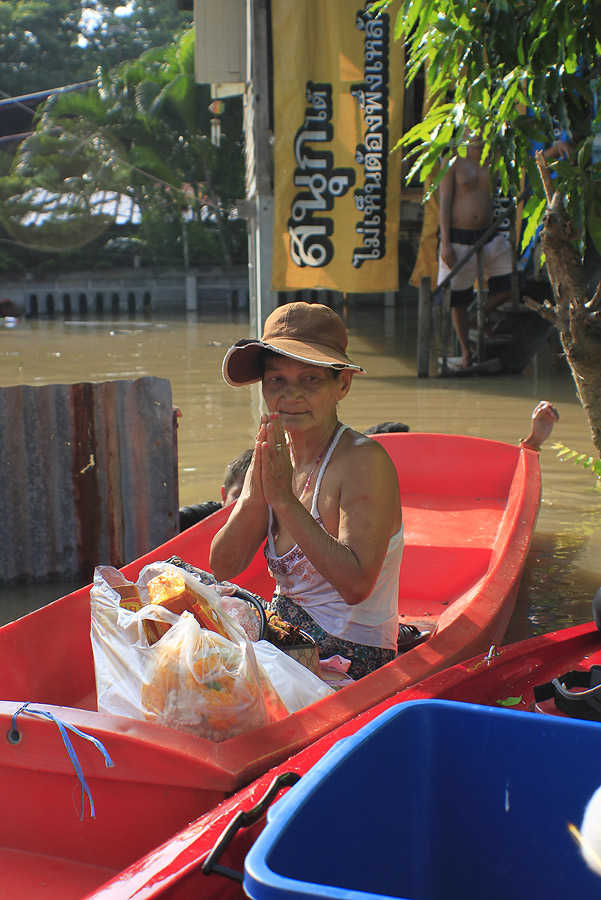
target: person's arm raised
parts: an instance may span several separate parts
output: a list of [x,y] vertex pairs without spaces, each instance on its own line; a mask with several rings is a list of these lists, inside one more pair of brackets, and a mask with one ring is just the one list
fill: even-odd
[[263,493],[261,482],[261,439],[264,435],[264,422],[262,421],[252,459],[246,474],[242,491],[227,522],[214,537],[210,549],[209,563],[214,576],[220,581],[233,579],[248,566],[258,551],[262,542],[266,538],[268,519],[268,510]]
[[554,424],[559,420],[559,414],[553,404],[548,401],[541,401],[534,409],[531,418],[531,427],[528,436],[519,440],[520,444],[538,452],[541,448],[543,443],[550,435],[553,429]]
[[263,487],[266,499],[273,508],[280,528],[285,528],[318,572],[341,596],[348,605],[355,605],[367,598],[373,589],[385,558],[391,536],[400,528],[401,516],[398,482],[395,469],[388,455],[380,445],[368,438],[358,438],[339,464],[344,473],[340,487],[338,533],[336,537],[324,530],[279,478],[276,440],[270,427],[265,447],[267,454],[263,456]]

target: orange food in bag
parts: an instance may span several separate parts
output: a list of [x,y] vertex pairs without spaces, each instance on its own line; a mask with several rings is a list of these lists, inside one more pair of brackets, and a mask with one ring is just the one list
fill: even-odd
[[[159,605],[178,615],[186,611],[191,612],[201,626],[229,639],[229,636],[219,616],[207,600],[189,586],[183,577],[172,573],[164,573],[157,576],[148,582],[147,587],[151,599],[151,603]],[[164,632],[168,630],[169,626],[157,623]]]
[[[142,604],[137,585],[130,583],[126,583],[112,586],[121,598],[119,605],[131,612],[137,612],[142,608]],[[144,630],[149,644],[151,645],[157,642],[170,626],[162,623],[149,620],[145,620],[143,624]]]
[[185,730],[214,741],[221,741],[285,717],[287,713],[284,705],[263,672],[248,660],[243,644],[237,645],[207,630],[201,630],[184,615],[156,649],[157,653],[148,681],[142,685],[141,699],[146,718],[157,723]]

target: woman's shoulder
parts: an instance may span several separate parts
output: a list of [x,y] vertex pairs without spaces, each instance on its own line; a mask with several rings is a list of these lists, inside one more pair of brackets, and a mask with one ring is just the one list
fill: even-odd
[[386,468],[391,467],[394,471],[394,465],[389,455],[379,442],[374,440],[363,433],[349,427],[347,427],[341,438],[341,448],[347,460],[354,460],[357,465],[361,465],[368,464],[372,466],[378,464]]
[[358,431],[348,427],[340,440],[341,450],[333,476],[339,483],[347,498],[351,495],[364,500],[368,497],[374,498],[384,498],[387,505],[391,497],[399,497],[399,486],[397,472],[391,457],[380,443]]
[[344,437],[351,447],[355,447],[366,448],[369,453],[369,448],[377,448],[377,452],[385,452],[378,441],[374,440],[371,436],[357,430],[349,426],[345,426],[345,430],[341,438]]

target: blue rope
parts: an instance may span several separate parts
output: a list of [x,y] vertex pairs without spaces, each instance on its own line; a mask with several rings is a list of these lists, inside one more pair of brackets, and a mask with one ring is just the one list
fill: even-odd
[[19,714],[27,712],[32,715],[44,717],[55,723],[59,729],[62,738],[78,779],[82,788],[82,809],[79,821],[83,821],[85,808],[85,795],[89,798],[91,818],[95,818],[95,809],[92,796],[86,779],[68,733],[67,729],[95,745],[102,754],[107,768],[115,765],[103,744],[97,739],[85,733],[76,727],[59,719],[49,712],[30,708],[28,701],[19,708],[12,716],[12,731],[17,733],[17,718]]

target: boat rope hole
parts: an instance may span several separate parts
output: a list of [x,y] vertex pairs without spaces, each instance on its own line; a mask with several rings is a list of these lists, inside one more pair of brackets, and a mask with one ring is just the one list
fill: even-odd
[[7,733],[7,739],[9,743],[15,745],[20,743],[21,738],[21,734],[19,730],[15,728],[11,728]]

